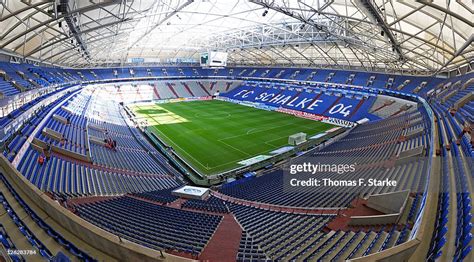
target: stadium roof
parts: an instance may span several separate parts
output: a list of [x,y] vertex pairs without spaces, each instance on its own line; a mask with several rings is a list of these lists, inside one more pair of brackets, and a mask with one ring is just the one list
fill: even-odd
[[338,68],[358,68],[370,70],[402,71],[432,73],[452,69],[472,63],[474,53],[473,42],[473,0],[398,1],[372,0],[249,0],[26,0],[0,0],[0,48],[4,52],[46,63],[75,67],[86,67],[125,64],[135,58],[142,58],[150,62],[196,62],[201,52],[210,50],[227,51],[229,55],[229,63],[239,65],[326,66]]

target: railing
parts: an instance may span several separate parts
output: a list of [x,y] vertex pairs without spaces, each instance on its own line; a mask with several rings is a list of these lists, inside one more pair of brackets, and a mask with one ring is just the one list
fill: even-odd
[[0,117],[5,117],[13,111],[19,108],[23,105],[37,98],[50,93],[60,88],[64,87],[68,85],[74,85],[80,83],[76,81],[72,82],[64,83],[60,85],[53,85],[41,88],[34,89],[11,96],[3,97],[5,98],[0,99]]
[[422,197],[420,208],[416,217],[409,239],[411,240],[416,238],[417,232],[423,218],[425,205],[426,203],[427,195],[429,188],[430,181],[431,175],[431,169],[433,161],[433,157],[435,156],[434,147],[434,138],[435,134],[434,132],[435,124],[433,115],[433,111],[424,98],[418,97],[419,101],[423,104],[428,116],[431,123],[430,137],[428,155],[428,164],[427,175],[424,191],[423,198]]
[[[53,92],[58,92],[55,94],[45,98],[37,103],[33,105],[25,111],[5,125],[0,131],[0,143],[6,140],[15,132],[20,128],[21,124],[31,118],[33,114],[39,107],[44,105],[55,100],[60,96],[66,92],[67,90],[71,90],[75,88],[74,84],[70,86],[66,84],[62,86],[62,89],[57,89],[51,90],[43,95],[49,94]],[[21,106],[15,106],[9,105],[13,107],[11,108],[17,109]],[[21,105],[26,104],[22,102]],[[38,97],[32,98],[34,99]]]

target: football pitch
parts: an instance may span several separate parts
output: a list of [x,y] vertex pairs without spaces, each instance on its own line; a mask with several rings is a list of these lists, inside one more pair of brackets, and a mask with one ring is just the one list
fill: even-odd
[[223,101],[213,100],[211,101],[198,101],[148,105],[137,105],[131,107],[140,121],[146,120],[152,131],[174,149],[189,164],[204,175],[210,175],[240,167],[239,161],[268,153],[274,150],[288,145],[288,136],[300,132],[306,133],[309,137],[334,127],[333,125],[301,118],[277,112],[267,111]]

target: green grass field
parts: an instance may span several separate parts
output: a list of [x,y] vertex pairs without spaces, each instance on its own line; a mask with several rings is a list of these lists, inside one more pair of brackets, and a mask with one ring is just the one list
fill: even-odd
[[288,145],[288,136],[300,132],[305,132],[309,137],[334,127],[332,125],[320,122],[304,119],[281,113],[262,110],[222,101],[212,100],[214,101],[203,101],[183,102],[132,107],[137,116],[141,120],[146,119],[154,132],[168,144],[173,147],[176,152],[203,175],[211,175],[232,169],[240,166],[237,162],[259,155],[264,154],[284,146]]

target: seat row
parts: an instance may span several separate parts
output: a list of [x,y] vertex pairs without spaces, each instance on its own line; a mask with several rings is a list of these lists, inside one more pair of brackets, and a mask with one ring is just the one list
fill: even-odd
[[187,208],[206,211],[208,212],[219,213],[229,213],[230,211],[226,203],[218,198],[213,196],[211,196],[207,199],[203,200],[194,199],[190,199],[183,203],[181,207]]

